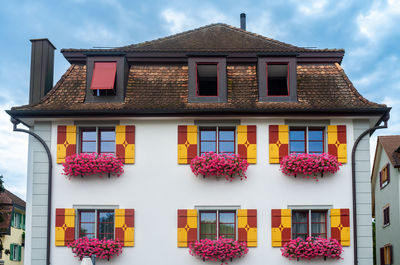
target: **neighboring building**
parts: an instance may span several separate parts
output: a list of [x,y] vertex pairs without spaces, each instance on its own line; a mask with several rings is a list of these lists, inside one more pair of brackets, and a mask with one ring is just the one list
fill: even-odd
[[21,199],[6,189],[4,192],[0,193],[0,211],[4,220],[0,224],[0,237],[2,249],[0,252],[0,264],[13,265],[24,264],[25,231],[25,213],[26,203]]
[[400,174],[399,170],[400,166],[400,135],[394,135],[390,136],[379,136],[377,142],[371,178],[372,190],[373,217],[375,217],[376,235],[376,250],[377,264],[383,265],[388,264],[400,264],[400,234],[400,182],[399,178]]
[[[252,265],[293,263],[281,255],[280,247],[291,238],[317,236],[337,238],[344,247],[343,260],[333,262],[349,265],[354,263],[356,252],[359,265],[372,265],[372,244],[369,159],[369,137],[362,140],[356,153],[355,198],[353,202],[351,156],[352,146],[359,135],[386,119],[390,109],[386,105],[369,102],[358,93],[340,66],[345,51],[333,49],[307,49],[287,44],[224,24],[214,24],[156,40],[113,49],[62,49],[62,53],[71,65],[55,86],[51,87],[54,47],[47,39],[33,40],[30,103],[7,111],[15,123],[22,122],[30,127],[31,131],[41,136],[49,147],[53,159],[52,182],[48,195],[48,172],[46,152],[39,142],[30,138],[28,166],[26,265],[44,265],[46,261],[56,265],[80,264],[66,245],[78,236],[103,237],[123,240],[125,246],[122,255],[112,260],[112,264],[203,264],[202,260],[189,256],[187,245],[197,239],[224,236],[247,242],[251,248],[245,258],[233,262]],[[236,153],[250,162],[246,180],[229,182],[219,179],[195,177],[189,167],[190,159],[207,151]],[[291,152],[332,153],[344,164],[336,174],[324,176],[319,182],[283,175],[279,168],[279,159]],[[74,177],[70,179],[62,175],[62,164],[69,155],[87,152],[114,152],[125,164],[121,177]],[[50,241],[47,241],[47,217],[51,220]]]

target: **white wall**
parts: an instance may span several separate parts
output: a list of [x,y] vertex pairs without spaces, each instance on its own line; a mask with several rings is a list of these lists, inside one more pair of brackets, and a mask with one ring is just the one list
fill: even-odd
[[[193,120],[186,121],[170,120],[132,120],[125,123],[136,124],[136,164],[124,166],[125,173],[120,177],[89,177],[68,179],[61,174],[62,166],[54,163],[53,200],[53,222],[54,218],[55,208],[70,208],[78,204],[117,205],[121,208],[135,208],[135,248],[127,247],[123,249],[123,254],[111,262],[115,264],[170,264],[183,265],[204,263],[188,254],[188,248],[177,248],[177,209],[192,209],[197,205],[240,205],[242,209],[258,209],[258,248],[251,248],[247,256],[234,262],[244,264],[293,264],[288,259],[281,257],[280,248],[271,248],[271,208],[283,209],[290,205],[330,205],[334,208],[349,208],[352,214],[351,172],[350,155],[353,140],[352,121],[331,121],[332,124],[346,124],[348,141],[348,162],[335,175],[319,177],[319,182],[286,176],[281,173],[278,164],[268,164],[268,125],[283,122],[267,120],[242,120],[241,124],[257,124],[257,165],[250,165],[247,173],[248,179],[243,181],[237,180],[230,182],[224,180],[196,178],[191,171],[189,165],[177,165],[177,124],[194,124]],[[54,223],[52,224],[52,264],[61,265],[69,265],[80,264],[79,260],[73,257],[71,250],[65,247],[54,247]],[[351,231],[351,246],[344,248],[343,260],[327,260],[302,261],[302,263],[325,264],[353,264],[353,232]],[[51,147],[53,154],[56,155],[56,138],[53,137]],[[52,135],[56,135],[57,125],[62,123],[53,123]],[[98,262],[99,265],[107,262]],[[351,230],[353,225],[351,220]]]

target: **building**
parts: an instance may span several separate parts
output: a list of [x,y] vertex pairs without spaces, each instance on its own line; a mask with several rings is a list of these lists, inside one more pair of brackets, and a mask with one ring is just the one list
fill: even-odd
[[400,217],[399,208],[400,202],[399,187],[400,183],[399,180],[400,154],[400,135],[392,135],[390,136],[378,136],[378,137],[371,178],[373,215],[375,219],[376,235],[376,250],[377,264],[400,264],[400,262],[397,258],[397,253],[400,253],[400,232],[398,228],[400,224]]
[[25,231],[25,211],[26,205],[24,201],[6,189],[5,191],[0,193],[0,211],[3,219],[0,223],[0,244],[1,248],[0,255],[0,264],[11,265],[24,264]]
[[[36,265],[48,263],[60,265],[80,264],[66,245],[80,235],[117,238],[124,242],[123,254],[111,261],[116,264],[202,264],[202,260],[189,255],[187,245],[199,238],[224,236],[247,242],[251,250],[243,259],[233,262],[251,264],[290,264],[289,260],[281,256],[280,247],[292,237],[315,235],[337,238],[345,248],[342,264],[372,265],[371,207],[369,181],[369,138],[363,138],[356,153],[355,178],[352,178],[351,151],[358,135],[388,119],[389,107],[371,102],[359,95],[341,67],[344,50],[300,48],[224,24],[214,24],[152,41],[111,49],[62,49],[61,53],[72,64],[52,89],[53,45],[46,39],[33,40],[30,105],[15,107],[8,111],[16,127],[21,121],[44,140],[52,157],[51,184],[49,180],[46,152],[42,145],[31,137],[29,145],[27,231],[26,265]],[[226,181],[222,179],[195,177],[189,165],[191,159],[206,151],[235,152],[250,163],[245,180]],[[336,174],[325,176],[318,181],[286,176],[280,172],[279,161],[289,152],[308,152],[315,153],[330,152],[344,164]],[[114,152],[124,163],[124,173],[119,177],[64,177],[62,164],[70,154],[92,152]],[[49,187],[47,196],[37,193],[37,187]],[[222,232],[221,225],[230,228]]]

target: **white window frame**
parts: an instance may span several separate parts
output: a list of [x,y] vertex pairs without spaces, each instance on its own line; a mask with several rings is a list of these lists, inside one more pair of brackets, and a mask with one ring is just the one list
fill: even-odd
[[13,250],[13,256],[9,258],[11,259],[10,260],[14,261],[18,261],[19,245],[17,244],[12,244]]

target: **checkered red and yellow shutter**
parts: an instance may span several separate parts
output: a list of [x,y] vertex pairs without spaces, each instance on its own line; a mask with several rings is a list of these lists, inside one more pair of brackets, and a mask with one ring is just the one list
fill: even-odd
[[237,211],[238,225],[238,241],[247,242],[247,246],[250,247],[257,247],[257,210],[255,209],[240,209]]
[[271,234],[272,243],[272,247],[282,247],[283,245],[291,240],[291,210],[289,209],[272,209],[271,212],[271,225],[272,229]]
[[134,164],[135,162],[135,126],[133,125],[117,125],[116,128],[116,154],[117,156],[123,163],[128,164]]
[[191,160],[195,157],[197,156],[197,134],[198,130],[196,125],[179,125],[178,128],[178,164],[190,164]]
[[281,160],[283,157],[288,155],[289,132],[288,125],[269,125],[269,160],[271,164],[279,164]]
[[329,125],[328,128],[327,132],[328,136],[328,153],[337,157],[338,161],[342,163],[347,163],[347,150],[346,129],[346,125]]
[[349,209],[331,209],[330,212],[331,233],[331,237],[335,239],[343,246],[350,246],[350,213]]
[[56,208],[55,233],[55,245],[58,246],[66,246],[70,243],[74,241],[75,237],[75,209],[71,209],[59,208],[57,210]]
[[177,239],[178,239],[177,246],[180,247],[189,247],[190,243],[194,242],[197,240],[197,236],[198,218],[197,210],[193,209],[178,209],[178,221],[177,219],[178,224]]
[[239,154],[241,158],[245,159],[251,164],[255,164],[257,161],[257,134],[256,125],[241,125],[237,126],[237,136],[238,154]]
[[59,125],[57,129],[57,163],[64,163],[66,157],[72,155],[76,153],[76,126],[74,125]]
[[125,247],[133,247],[134,245],[134,209],[115,209],[115,240],[119,240],[123,245]]

